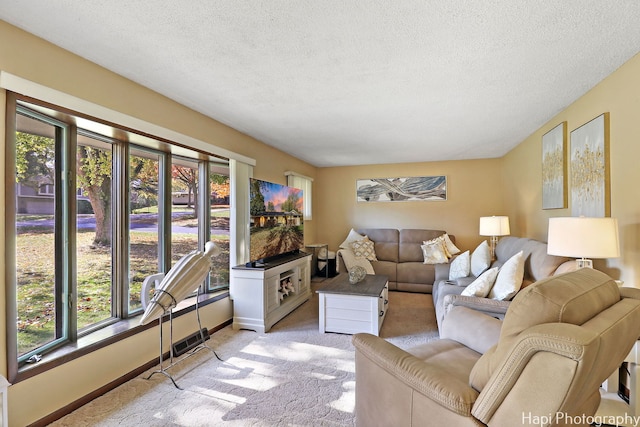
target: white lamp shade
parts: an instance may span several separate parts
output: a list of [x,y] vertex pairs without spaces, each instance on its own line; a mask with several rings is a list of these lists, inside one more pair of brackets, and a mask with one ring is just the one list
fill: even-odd
[[605,217],[558,217],[549,219],[548,238],[548,254],[578,258],[611,258],[620,257],[617,219]]
[[505,236],[510,234],[509,220],[508,216],[492,216],[488,217],[480,217],[479,234],[483,236]]

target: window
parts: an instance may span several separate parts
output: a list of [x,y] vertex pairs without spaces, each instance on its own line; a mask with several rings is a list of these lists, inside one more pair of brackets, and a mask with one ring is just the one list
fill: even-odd
[[[173,157],[171,171],[171,188],[172,192],[171,209],[171,265],[173,265],[189,252],[199,249],[199,225],[205,226],[198,217],[200,212],[199,199],[199,167],[198,162],[192,160]],[[209,203],[205,200],[205,204]]]
[[39,195],[54,196],[55,194],[54,189],[54,185],[52,184],[40,184],[38,192]]
[[303,190],[303,212],[304,220],[312,220],[312,185],[313,179],[309,177],[304,176],[291,171],[288,171],[284,173],[287,177],[287,185],[296,188]]
[[[113,227],[112,214],[114,210],[113,191],[113,140],[78,129],[76,153],[74,164],[76,188],[73,195],[81,191],[88,197],[84,199],[76,197],[75,222],[75,276],[76,298],[70,298],[76,305],[76,329],[81,335],[93,329],[105,321],[113,320],[116,316],[115,306],[116,296],[112,278],[114,265],[112,254]],[[70,205],[62,208],[69,209]]]
[[132,147],[129,156],[129,180],[128,184],[129,194],[129,216],[128,239],[129,244],[128,275],[128,310],[130,314],[142,309],[141,298],[140,294],[143,281],[148,276],[163,271],[162,254],[161,248],[162,222],[159,215],[162,211],[163,202],[160,196],[161,166],[164,157],[159,153]]
[[[60,208],[67,198],[64,192],[55,192],[61,185],[51,187],[53,198],[17,197],[15,204],[15,229],[11,234],[15,236],[14,256],[15,262],[15,280],[17,303],[17,355],[22,360],[29,360],[38,351],[44,351],[68,339],[68,312],[64,309],[70,287],[66,276],[59,273],[65,268],[66,258],[63,242],[58,237],[65,226],[63,213]],[[42,181],[52,182],[60,177],[63,169],[60,154],[64,149],[64,140],[69,131],[64,124],[40,115],[21,115],[17,116],[17,129],[15,143],[15,166],[16,186],[39,188]]]
[[7,231],[7,268],[11,270],[14,290],[9,292],[17,320],[15,329],[8,332],[10,347],[15,340],[15,348],[9,349],[15,368],[37,362],[42,355],[113,323],[141,313],[141,284],[148,275],[168,271],[175,262],[190,251],[203,249],[206,240],[211,239],[222,249],[209,278],[202,286],[201,293],[229,287],[229,168],[226,162],[170,143],[58,110],[51,106],[16,100],[15,105],[15,140],[7,142],[13,154],[7,155],[8,169],[15,168],[15,188],[6,194],[7,216],[14,227]]
[[221,254],[213,259],[213,267],[210,274],[209,283],[209,291],[219,289],[228,286],[230,279],[230,188],[229,167],[225,165],[210,163],[209,178],[210,222],[209,239],[222,249]]

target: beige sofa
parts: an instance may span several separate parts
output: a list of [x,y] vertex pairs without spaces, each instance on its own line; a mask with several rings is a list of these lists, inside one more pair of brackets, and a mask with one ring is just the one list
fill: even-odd
[[[555,275],[575,270],[575,260],[564,257],[553,256],[547,254],[547,244],[539,241],[527,238],[510,236],[500,239],[496,247],[496,259],[490,267],[499,267],[521,250],[525,259],[523,288],[539,280]],[[465,306],[488,314],[502,320],[511,301],[501,301],[484,298],[465,296],[459,295],[465,288],[477,278],[473,275],[451,281],[449,277],[449,264],[437,264],[436,269],[436,275],[432,293],[439,330],[446,310],[455,305]]]
[[[435,264],[424,264],[424,257],[421,247],[423,242],[442,236],[446,231],[422,229],[402,229],[367,228],[355,230],[360,234],[367,236],[374,244],[377,261],[371,261],[375,274],[385,275],[389,277],[389,290],[428,293],[432,291],[435,275]],[[340,252],[338,252],[339,269],[345,268]],[[450,235],[451,240],[455,243],[455,237]]]
[[407,352],[378,337],[368,334],[356,334],[353,338],[356,354],[356,426],[453,426],[584,425],[597,409],[600,401],[599,386],[617,369],[640,335],[640,289],[619,288],[614,281],[602,272],[586,268],[539,281],[523,290],[515,297],[502,321],[465,307],[455,306],[444,318],[442,339],[427,342]]

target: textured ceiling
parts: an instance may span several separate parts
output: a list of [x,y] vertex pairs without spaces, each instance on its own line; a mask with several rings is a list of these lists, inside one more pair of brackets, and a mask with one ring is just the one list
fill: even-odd
[[125,2],[106,0],[0,0],[0,18],[277,148],[317,166],[392,163],[500,157],[640,51],[640,1],[565,0],[523,1],[400,0],[396,1],[293,0],[200,0],[180,1],[140,0]]

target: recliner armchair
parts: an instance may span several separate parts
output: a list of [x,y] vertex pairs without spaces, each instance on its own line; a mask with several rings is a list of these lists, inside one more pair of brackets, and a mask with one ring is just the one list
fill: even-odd
[[640,335],[640,290],[619,287],[609,276],[596,270],[587,268],[546,279],[525,288],[515,297],[502,321],[466,307],[454,307],[444,318],[441,339],[428,342],[407,352],[378,337],[367,334],[355,334],[352,340],[356,350],[356,422],[358,426],[455,426],[580,425],[597,411],[600,399],[599,386],[619,366]]

